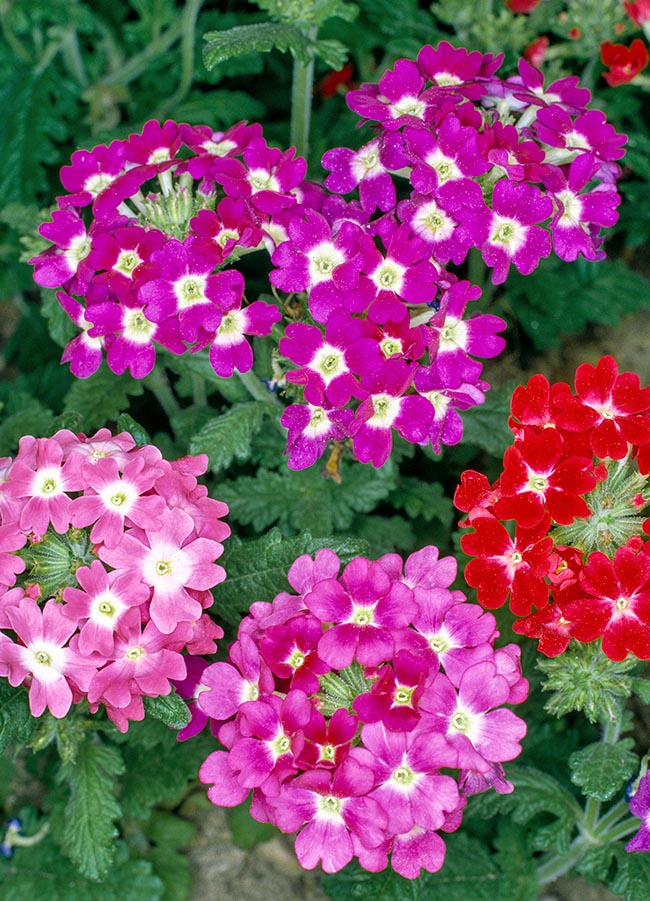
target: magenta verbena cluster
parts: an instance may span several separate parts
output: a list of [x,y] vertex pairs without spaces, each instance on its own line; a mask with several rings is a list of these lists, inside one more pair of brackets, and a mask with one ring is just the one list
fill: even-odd
[[[59,301],[82,332],[63,351],[76,376],[91,375],[106,352],[110,369],[143,377],[154,366],[156,342],[176,354],[208,348],[212,366],[221,377],[249,371],[254,355],[246,336],[267,336],[285,311],[291,320],[280,333],[278,366],[272,382],[284,388],[289,402],[281,421],[288,431],[286,451],[290,469],[308,468],[334,442],[349,442],[358,461],[381,467],[390,455],[394,430],[409,442],[440,448],[462,439],[461,412],[484,401],[488,383],[481,379],[482,362],[504,350],[502,318],[469,312],[482,291],[451,269],[463,264],[470,250],[480,253],[496,285],[505,281],[511,265],[527,275],[553,250],[563,260],[603,258],[601,229],[615,224],[620,199],[615,187],[626,137],[616,133],[600,111],[586,109],[591,95],[571,76],[545,86],[541,72],[522,60],[518,75],[501,80],[496,74],[502,58],[441,45],[423,47],[416,61],[401,59],[375,83],[348,92],[348,105],[373,127],[373,137],[358,150],[334,148],[323,155],[324,187],[304,180],[306,161],[266,145],[259,126],[242,123],[218,134],[207,127],[151,122],[127,140],[75,153],[60,175],[68,193],[40,232],[55,245],[32,260],[39,285],[61,288]],[[236,265],[241,256],[260,248],[270,255],[272,287],[290,295],[283,304],[243,303],[244,279]],[[359,199],[343,198],[356,189]]]
[[144,715],[143,698],[170,694],[173,680],[185,679],[187,654],[210,654],[216,650],[215,640],[224,633],[204,611],[214,603],[210,589],[225,579],[224,569],[215,563],[231,530],[221,519],[227,512],[226,505],[207,496],[207,489],[196,481],[208,465],[206,456],[188,457],[169,463],[154,446],[136,447],[132,435],[101,430],[90,438],[62,429],[50,438],[22,437],[16,457],[0,459],[0,674],[14,686],[27,686],[31,713],[38,717],[47,709],[55,718],[63,718],[73,705],[86,699],[92,714],[102,705],[121,732]]
[[526,723],[503,705],[520,703],[527,697],[528,683],[522,677],[517,646],[493,647],[498,634],[493,616],[466,602],[463,593],[450,588],[458,569],[454,557],[439,558],[438,549],[429,545],[404,560],[394,553],[373,561],[358,556],[342,569],[338,556],[328,548],[296,559],[287,576],[295,594],[281,592],[270,603],[256,602],[242,621],[226,662],[195,664],[191,678],[178,687],[181,695],[191,699],[195,720],[180,738],[187,738],[209,721],[225,750],[216,750],[204,761],[199,774],[213,803],[228,807],[242,803],[252,790],[251,815],[258,820],[271,822],[286,833],[297,832],[296,853],[303,868],[313,869],[320,861],[325,872],[337,872],[355,856],[366,870],[380,871],[388,865],[407,878],[442,867],[446,847],[439,833],[458,829],[467,797],[492,787],[499,792],[512,791],[501,764],[518,756]]
[[292,190],[303,180],[306,164],[300,157],[268,147],[259,125],[239,124],[225,132],[168,121],[163,124],[148,121],[140,134],[72,154],[71,165],[61,168],[61,181],[69,193],[59,197],[51,221],[40,226],[40,232],[53,246],[32,259],[35,281],[46,288],[63,288],[57,294],[58,302],[81,331],[66,347],[63,356],[78,377],[91,376],[99,367],[105,352],[110,370],[143,378],[154,368],[157,344],[176,354],[208,348],[213,369],[222,377],[250,370],[254,358],[246,335],[267,335],[282,315],[276,306],[260,301],[244,304],[244,278],[237,269],[223,267],[261,245],[276,216],[298,201]]

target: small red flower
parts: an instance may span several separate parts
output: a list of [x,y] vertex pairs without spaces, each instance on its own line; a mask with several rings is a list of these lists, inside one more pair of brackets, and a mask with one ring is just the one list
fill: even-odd
[[568,32],[568,37],[573,40],[579,40],[582,36],[581,30],[577,27],[572,27]]
[[605,554],[598,551],[592,552],[579,580],[585,595],[573,601],[564,608],[564,616],[573,622],[573,635],[578,641],[590,642],[602,636],[602,649],[606,656],[615,661],[622,661],[630,651],[639,659],[650,660],[650,557],[645,553],[636,553],[629,547],[624,546],[617,549],[614,559],[610,561]]
[[593,453],[600,458],[624,459],[629,450],[628,443],[634,446],[650,443],[650,387],[641,388],[638,375],[631,373],[618,373],[618,368],[613,356],[604,356],[595,367],[586,363],[577,368],[575,380],[577,397],[567,394],[558,395],[555,403],[563,411],[556,416],[558,426],[569,431],[583,431],[590,428],[590,443]]
[[516,14],[527,14],[533,11],[539,4],[542,0],[505,0],[505,4],[510,10],[512,12]]
[[517,634],[539,639],[538,650],[549,658],[558,656],[565,651],[572,637],[572,623],[564,617],[563,612],[557,604],[552,602],[543,609],[513,623],[513,631]]
[[546,429],[540,435],[531,430],[525,430],[524,437],[506,450],[504,457],[504,471],[500,481],[501,496],[494,508],[495,516],[505,519],[515,519],[521,527],[530,528],[540,523],[546,511],[558,524],[569,525],[577,517],[588,517],[591,512],[582,495],[592,490],[598,482],[592,471],[593,465],[591,458],[564,455],[562,437],[556,430]]
[[327,99],[338,93],[345,93],[348,88],[350,88],[353,74],[353,68],[350,63],[346,63],[340,70],[328,72],[319,83],[316,89],[323,99]]
[[469,585],[476,588],[479,604],[488,609],[496,609],[502,606],[511,592],[510,608],[516,616],[527,616],[533,607],[542,608],[547,604],[549,587],[544,580],[551,568],[551,554],[553,550],[553,539],[547,535],[550,525],[550,517],[545,516],[534,529],[517,529],[514,542],[504,526],[491,513],[476,507],[468,519],[475,531],[461,537],[461,548],[467,554],[476,558],[470,561],[465,568],[465,579]]
[[609,67],[611,71],[603,73],[603,77],[610,86],[614,87],[631,82],[647,65],[649,60],[648,51],[643,41],[637,37],[628,48],[625,44],[616,44],[606,40],[601,45],[601,60],[604,65]]
[[545,58],[549,45],[549,38],[543,35],[531,42],[523,51],[522,56],[534,66],[539,68]]

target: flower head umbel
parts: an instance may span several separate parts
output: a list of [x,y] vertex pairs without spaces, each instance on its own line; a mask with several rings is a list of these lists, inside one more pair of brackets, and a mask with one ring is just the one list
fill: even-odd
[[14,686],[28,687],[31,713],[38,717],[47,709],[56,718],[64,717],[72,705],[86,698],[94,712],[102,703],[118,728],[125,732],[129,720],[143,718],[142,698],[170,694],[173,681],[186,678],[185,654],[213,652],[223,631],[203,613],[212,603],[211,588],[225,579],[225,571],[215,563],[230,530],[221,520],[228,508],[204,495],[195,477],[205,471],[207,457],[196,457],[169,464],[154,446],[137,447],[128,432],[113,436],[106,428],[90,438],[61,429],[49,439],[22,437],[17,456],[9,462],[2,488],[3,504],[0,531],[0,672]]
[[575,375],[575,392],[565,383],[550,384],[543,375],[536,375],[512,394],[510,427],[516,439],[504,454],[503,472],[492,487],[476,473],[466,472],[455,498],[457,506],[468,514],[463,524],[473,529],[460,540],[463,550],[472,556],[464,574],[469,584],[478,589],[478,602],[491,609],[499,607],[509,598],[511,611],[519,618],[512,626],[516,632],[539,639],[540,650],[548,656],[559,656],[573,640],[581,644],[601,640],[603,654],[613,661],[622,661],[629,654],[643,660],[650,659],[650,634],[648,521],[644,513],[648,498],[646,455],[650,446],[650,393],[634,373],[620,373],[615,359],[605,355],[596,366],[581,364]]
[[[513,789],[502,777],[502,762],[516,757],[526,724],[500,704],[521,702],[527,693],[515,646],[495,650],[496,631],[493,617],[466,603],[463,593],[449,589],[457,570],[453,557],[439,558],[437,548],[427,547],[403,560],[394,553],[373,561],[357,556],[341,572],[338,557],[327,549],[295,560],[288,576],[298,595],[279,594],[270,604],[255,604],[241,623],[227,662],[212,663],[202,672],[197,704],[210,718],[225,750],[215,750],[201,766],[200,776],[213,803],[228,807],[241,803],[253,789],[252,816],[297,834],[295,849],[301,865],[309,870],[321,863],[325,872],[337,872],[355,856],[366,870],[378,871],[390,864],[401,875],[414,879],[423,870],[436,871],[444,864],[445,844],[438,831],[458,828],[466,799],[465,782],[479,792],[494,784],[500,792]],[[484,775],[481,787],[466,774]]]

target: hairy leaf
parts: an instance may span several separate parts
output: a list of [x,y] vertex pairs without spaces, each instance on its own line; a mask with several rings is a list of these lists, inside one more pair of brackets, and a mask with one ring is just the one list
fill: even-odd
[[463,426],[463,442],[476,445],[496,457],[501,457],[508,446],[513,443],[513,435],[508,427],[507,422],[510,411],[510,402],[513,391],[517,383],[512,381],[496,389],[492,389],[488,394],[486,401],[481,405],[469,409],[462,414]]
[[344,565],[354,557],[367,554],[368,544],[361,539],[336,537],[314,538],[308,531],[295,538],[284,538],[279,529],[273,528],[261,539],[241,541],[231,538],[227,543],[225,552],[220,561],[227,573],[227,579],[214,589],[215,601],[215,614],[234,624],[238,623],[242,612],[247,611],[253,601],[271,601],[279,592],[291,590],[287,578],[288,571],[294,561],[303,554],[314,555],[319,549],[328,548],[337,553]]
[[304,65],[308,65],[310,58],[310,43],[304,32],[291,24],[264,22],[250,25],[239,26],[223,31],[213,31],[205,34],[204,39],[207,43],[203,51],[205,67],[210,70],[220,63],[230,58],[254,52],[267,52],[273,49],[277,49],[283,52],[290,51],[295,58]]
[[2,421],[0,425],[0,455],[16,453],[19,439],[25,435],[32,435],[36,437],[48,434],[54,421],[54,413],[24,391],[13,390],[11,400],[2,411]]
[[163,696],[159,696],[155,698],[145,697],[143,701],[146,713],[154,717],[162,722],[171,729],[176,730],[180,730],[190,722],[191,714],[185,701],[172,689],[169,695]]
[[192,454],[206,453],[209,458],[209,466],[212,471],[217,473],[227,468],[234,460],[243,461],[249,456],[253,438],[260,430],[269,416],[276,416],[276,409],[272,404],[261,401],[250,401],[246,403],[236,405],[224,414],[213,418],[191,439],[189,447]]
[[388,496],[388,502],[397,509],[404,510],[411,519],[421,516],[427,523],[436,519],[449,528],[454,517],[454,509],[452,501],[444,495],[443,486],[437,482],[424,482],[420,479],[408,476],[400,476],[396,489]]
[[30,738],[37,721],[32,715],[29,708],[27,691],[22,687],[12,688],[4,677],[0,682],[0,754],[8,748],[18,746],[27,742]]
[[615,745],[600,742],[594,743],[572,754],[569,759],[572,781],[581,788],[584,794],[599,801],[606,801],[612,798],[619,790],[638,770],[639,758],[631,749],[634,745],[633,738],[619,740]]
[[113,858],[117,831],[114,824],[120,818],[121,810],[115,795],[116,783],[114,778],[124,773],[124,763],[118,748],[88,741],[77,750],[75,765],[67,764],[61,767],[60,779],[68,783],[71,795],[64,812],[64,828],[61,837],[62,847],[84,876],[96,880],[105,877]]
[[308,530],[313,534],[324,535],[349,529],[356,513],[369,513],[388,495],[395,485],[394,471],[390,461],[380,471],[358,465],[344,466],[341,484],[324,478],[315,467],[295,473],[285,470],[276,473],[261,468],[255,476],[243,476],[220,485],[220,498],[229,505],[231,516],[242,523],[252,525],[259,533],[276,523],[285,532]]
[[646,853],[627,853],[623,852],[618,855],[619,868],[615,878],[609,885],[611,891],[618,895],[624,895],[626,901],[648,901],[648,888],[650,884],[650,856]]

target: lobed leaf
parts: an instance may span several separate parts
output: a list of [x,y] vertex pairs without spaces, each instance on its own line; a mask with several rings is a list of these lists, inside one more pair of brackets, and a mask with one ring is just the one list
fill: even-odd
[[631,749],[634,745],[633,738],[621,739],[614,745],[601,742],[594,743],[573,753],[569,759],[572,781],[579,786],[585,795],[600,801],[606,801],[612,798],[638,770],[639,758]]
[[276,408],[272,404],[256,400],[234,406],[226,413],[215,417],[205,424],[190,441],[189,447],[192,454],[207,454],[209,458],[209,467],[214,473],[218,473],[231,465],[234,460],[243,461],[250,455],[253,438],[261,429],[268,417],[276,415]]
[[64,828],[60,838],[63,850],[78,867],[83,876],[98,881],[106,875],[113,860],[117,830],[114,823],[120,818],[121,809],[115,795],[116,785],[115,778],[125,772],[124,762],[118,748],[88,741],[77,750],[75,765],[66,764],[61,767],[59,779],[68,783],[71,795],[64,812]]

